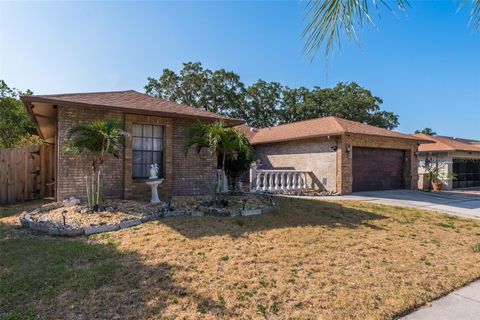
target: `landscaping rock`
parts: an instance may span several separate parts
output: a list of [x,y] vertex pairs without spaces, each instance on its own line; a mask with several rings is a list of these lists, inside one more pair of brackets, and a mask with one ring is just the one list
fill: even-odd
[[127,220],[120,222],[119,226],[121,227],[119,228],[127,228],[133,226],[138,225],[142,223],[141,219],[129,219],[131,220]]
[[87,207],[86,208],[82,208],[80,211],[81,214],[84,214],[93,212],[93,210]]
[[196,217],[204,216],[204,212],[199,210],[195,210],[191,212],[191,216]]
[[275,210],[276,208],[277,210],[277,206],[270,206],[272,207],[267,207],[262,209],[262,214],[270,212]]
[[63,204],[58,202],[55,202],[51,203],[45,204],[41,206],[42,211],[46,211],[56,209],[62,206],[63,206]]
[[160,216],[154,213],[149,213],[151,214],[144,214],[141,219],[140,219],[142,223],[148,222],[149,221],[156,220],[160,218]]
[[63,204],[65,207],[69,207],[77,205],[81,203],[81,200],[77,198],[73,197],[70,197],[70,198],[63,200]]
[[242,211],[243,210],[238,209],[236,210],[232,210],[230,215],[233,217],[240,216]]
[[32,214],[37,214],[43,211],[42,210],[41,208],[37,208],[33,210],[29,213]]
[[87,228],[86,228],[84,232],[86,236],[93,234],[107,232],[119,230],[120,228],[119,224],[108,224],[110,225],[100,226],[95,226]]
[[163,216],[166,217],[172,217],[183,216],[187,216],[190,214],[186,211],[182,210],[174,210],[172,211],[168,211],[164,212]]
[[262,209],[249,209],[245,210],[242,210],[241,215],[243,216],[247,216],[258,215],[262,213]]

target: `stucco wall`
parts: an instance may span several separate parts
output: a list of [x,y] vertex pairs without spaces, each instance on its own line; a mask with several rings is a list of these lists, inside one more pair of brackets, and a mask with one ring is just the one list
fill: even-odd
[[336,167],[337,157],[336,152],[332,149],[336,144],[335,139],[320,138],[315,139],[283,142],[261,145],[255,145],[255,152],[256,158],[262,162],[262,169],[286,169],[308,171],[313,171],[307,182],[308,185],[316,189],[332,191],[336,191]]

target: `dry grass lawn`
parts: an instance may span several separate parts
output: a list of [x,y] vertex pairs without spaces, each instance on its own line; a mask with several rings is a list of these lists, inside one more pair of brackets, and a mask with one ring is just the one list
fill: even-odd
[[0,319],[28,319],[36,316],[40,319],[213,319],[225,318],[246,319],[387,319],[397,317],[452,290],[480,277],[480,253],[477,245],[480,241],[480,222],[426,211],[353,202],[341,203],[281,198],[279,210],[265,215],[248,217],[175,217],[149,223],[116,232],[72,240],[41,236],[19,228],[17,220],[22,206],[8,207],[0,216],[0,252]]

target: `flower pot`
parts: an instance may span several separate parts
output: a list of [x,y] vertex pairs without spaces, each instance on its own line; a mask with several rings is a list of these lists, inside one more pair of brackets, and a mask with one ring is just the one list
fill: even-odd
[[443,183],[439,182],[440,183],[432,183],[433,189],[435,191],[441,191],[443,186]]

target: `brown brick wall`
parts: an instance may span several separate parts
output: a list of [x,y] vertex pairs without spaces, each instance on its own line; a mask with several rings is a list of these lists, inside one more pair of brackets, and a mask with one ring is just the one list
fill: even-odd
[[[115,112],[109,112],[92,108],[77,108],[62,106],[58,106],[58,143],[57,154],[58,158],[57,171],[57,199],[62,200],[67,197],[73,196],[86,198],[85,178],[86,174],[91,182],[91,155],[87,153],[77,156],[70,153],[61,156],[59,151],[65,145],[67,132],[73,126],[81,122],[87,122],[95,119],[104,118],[108,118],[113,119],[118,118],[123,119],[123,114]],[[119,159],[112,156],[107,156],[104,164],[101,168],[101,195],[104,197],[123,197],[123,150],[121,150]]]
[[322,190],[336,191],[336,153],[332,148],[337,144],[336,139],[330,138],[320,138],[304,140],[289,141],[276,143],[255,145],[255,157],[262,162],[262,169],[280,169],[291,170],[312,171],[311,175],[307,179],[307,183],[309,187]]
[[[418,166],[416,160],[412,161],[412,159],[416,159],[415,153],[418,151],[418,145],[416,141],[384,137],[352,135],[350,136],[342,136],[337,153],[337,166],[339,169],[337,172],[337,183],[338,191],[342,194],[347,194],[352,192],[352,182],[353,178],[352,171],[352,148],[356,147],[367,147],[393,149],[400,149],[405,150],[406,159],[404,172],[405,186],[411,189],[416,189],[418,185]],[[348,148],[351,152],[346,152]]]
[[[171,195],[188,195],[207,194],[211,192],[215,179],[215,170],[212,165],[213,157],[208,150],[202,150],[199,154],[192,148],[186,156],[182,148],[188,126],[192,124],[197,120],[192,120],[141,115],[125,114],[114,112],[107,112],[93,108],[83,108],[58,106],[58,151],[65,144],[66,134],[69,128],[80,122],[85,122],[101,118],[121,118],[124,122],[126,131],[131,133],[132,123],[160,124],[165,126],[165,145],[164,156],[165,180],[159,187],[159,196],[164,199]],[[132,148],[131,139],[126,139],[125,150],[121,151],[120,158],[108,156],[102,169],[102,196],[118,198],[139,198],[147,201],[150,196],[150,188],[142,181],[132,179]],[[70,154],[58,155],[57,199],[62,200],[67,197],[73,196],[86,198],[85,185],[85,175],[91,175],[91,161],[88,154],[77,156]]]
[[199,153],[192,147],[186,155],[182,147],[187,133],[188,127],[198,120],[192,120],[173,118],[173,174],[174,176],[172,190],[173,194],[178,195],[191,195],[208,194],[213,191],[216,175],[216,169],[213,165],[215,158],[207,149],[202,149]]

